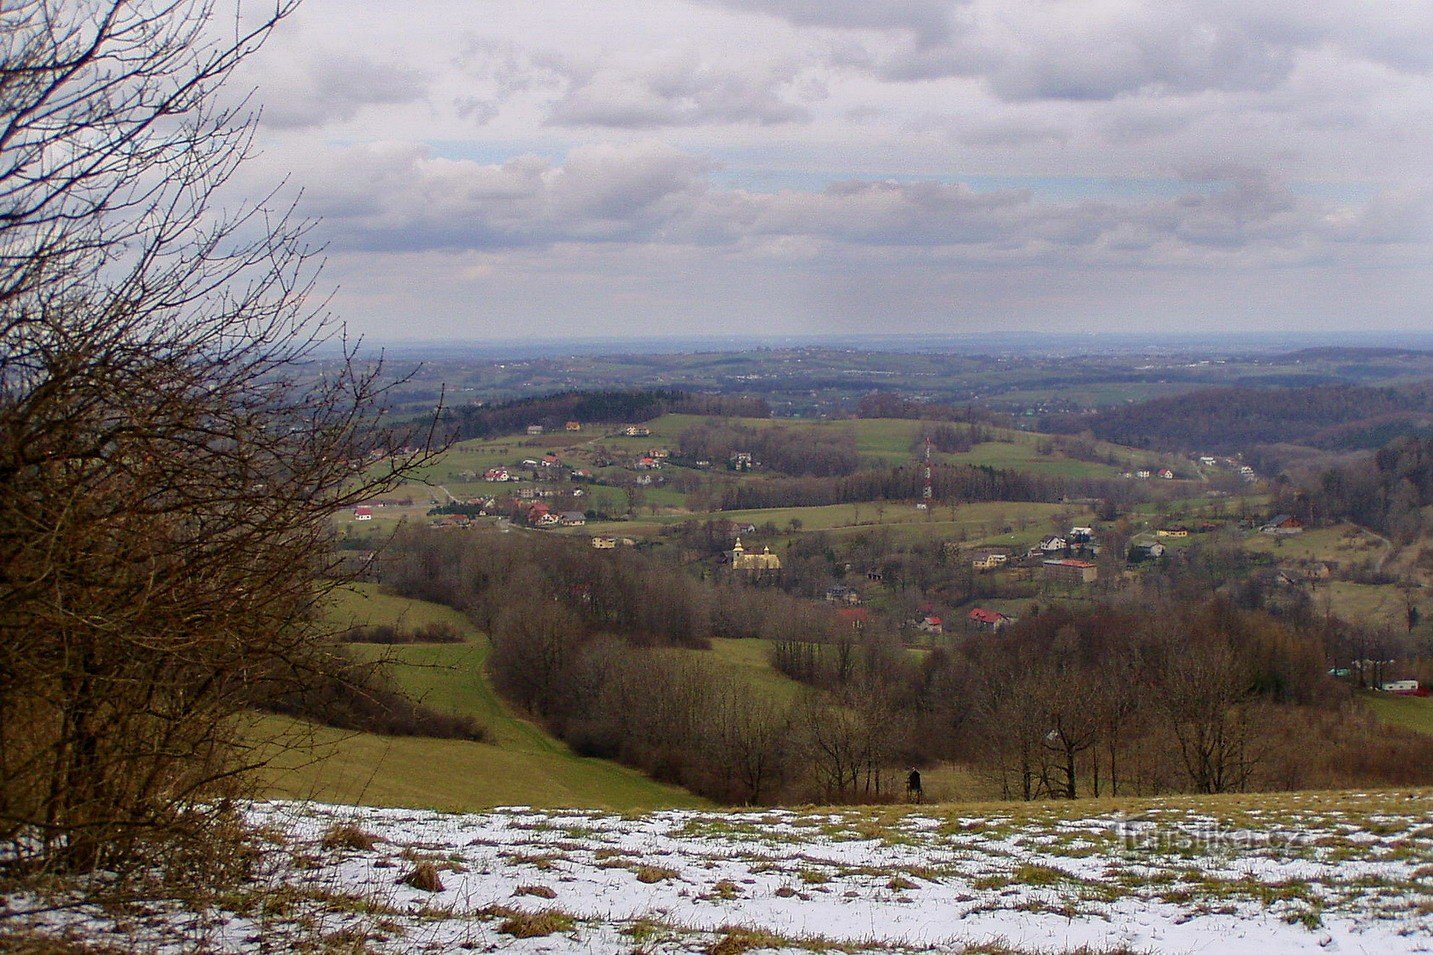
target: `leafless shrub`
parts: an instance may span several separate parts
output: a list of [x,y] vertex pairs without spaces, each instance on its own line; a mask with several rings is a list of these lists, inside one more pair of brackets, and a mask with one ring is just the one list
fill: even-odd
[[214,847],[237,832],[233,801],[264,752],[247,712],[252,702],[312,681],[340,663],[318,613],[333,585],[329,521],[332,511],[379,494],[423,455],[385,452],[428,441],[380,432],[378,369],[361,364],[347,345],[317,375],[320,348],[336,334],[314,297],[315,264],[302,223],[260,204],[224,209],[219,194],[247,155],[253,120],[245,103],[217,95],[229,74],[293,8],[289,0],[221,27],[207,0],[18,0],[6,6],[0,31],[0,860],[9,872],[151,871],[155,865],[203,870],[212,883],[232,854]]

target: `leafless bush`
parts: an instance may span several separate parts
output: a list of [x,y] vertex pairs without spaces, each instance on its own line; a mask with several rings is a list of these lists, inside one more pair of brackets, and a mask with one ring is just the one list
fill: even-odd
[[252,702],[330,671],[338,657],[317,621],[331,578],[329,515],[384,490],[416,460],[400,455],[362,471],[393,438],[378,436],[378,374],[343,348],[323,376],[313,373],[319,348],[335,334],[313,296],[315,271],[303,224],[260,204],[224,209],[218,195],[247,155],[252,124],[243,101],[218,95],[227,76],[293,7],[282,0],[257,19],[215,20],[207,0],[18,0],[5,6],[0,32],[0,854],[9,872],[114,870],[201,855],[233,824],[232,800],[261,752],[243,715]]

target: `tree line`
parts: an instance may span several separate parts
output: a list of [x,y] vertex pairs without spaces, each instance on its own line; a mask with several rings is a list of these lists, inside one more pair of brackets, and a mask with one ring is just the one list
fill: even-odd
[[613,424],[642,423],[668,413],[761,417],[770,417],[770,408],[763,399],[743,396],[698,395],[675,389],[630,389],[597,391],[571,391],[486,405],[478,404],[455,407],[444,412],[444,422],[456,440],[485,438],[522,432],[529,425],[537,424],[552,430],[561,430],[569,420],[588,424]]
[[859,469],[860,459],[854,429],[838,426],[821,428],[772,426],[755,427],[728,420],[711,419],[681,430],[677,442],[679,453],[685,459],[725,463],[737,452],[748,453],[764,467],[787,475],[820,477],[848,475]]
[[1204,389],[1087,414],[1052,415],[1041,418],[1040,430],[1057,433],[1076,433],[1088,430],[1101,439],[1128,446],[1178,452],[1237,453],[1265,444],[1301,444],[1330,450],[1375,447],[1398,434],[1417,427],[1433,409],[1433,389],[1426,385],[1399,388],[1338,385],[1280,388],[1234,387]]
[[[846,503],[911,500],[920,498],[923,484],[923,467],[904,465],[883,469],[871,469],[845,475],[824,477],[759,477],[727,484],[720,489],[719,506],[723,511],[786,507],[804,507]],[[936,465],[932,467],[932,487],[936,500],[971,502],[1007,501],[1024,502],[1057,502],[1074,498],[1103,499],[1121,503],[1137,500],[1147,491],[1133,482],[1093,478],[1075,478],[1036,474],[981,465]]]

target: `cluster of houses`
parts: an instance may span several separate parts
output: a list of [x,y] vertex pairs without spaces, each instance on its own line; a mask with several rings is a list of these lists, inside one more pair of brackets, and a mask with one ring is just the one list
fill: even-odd
[[1132,479],[1147,480],[1155,478],[1165,480],[1171,480],[1175,479],[1176,475],[1174,471],[1168,468],[1162,468],[1160,469],[1139,469],[1134,471],[1124,472],[1121,474],[1121,478]]
[[1247,465],[1243,465],[1234,459],[1224,458],[1223,459],[1208,455],[1202,455],[1198,457],[1199,463],[1205,467],[1221,467],[1237,472],[1244,481],[1250,483],[1257,481],[1257,476],[1253,468]]
[[1073,526],[1068,533],[1047,535],[1036,545],[1023,554],[1018,555],[1005,548],[987,548],[975,551],[971,556],[971,569],[979,573],[990,572],[1013,566],[1038,567],[1047,581],[1064,585],[1093,583],[1098,577],[1098,568],[1089,558],[1099,555],[1101,547],[1092,528],[1087,526]]

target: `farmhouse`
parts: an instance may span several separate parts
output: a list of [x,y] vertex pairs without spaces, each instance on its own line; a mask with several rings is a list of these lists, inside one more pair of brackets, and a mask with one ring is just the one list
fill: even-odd
[[539,424],[531,424],[526,427],[526,434],[535,436],[544,434],[544,427]]
[[753,458],[751,452],[743,452],[739,451],[732,454],[729,459],[728,464],[729,468],[736,471],[750,471],[754,464]]
[[1170,480],[1174,479],[1175,475],[1173,471],[1167,468],[1159,470],[1158,475],[1160,479]]
[[594,549],[615,549],[617,545],[616,539],[609,537],[594,537],[591,542]]
[[1146,560],[1157,559],[1164,556],[1166,549],[1165,545],[1157,541],[1145,539],[1136,539],[1131,542],[1128,549],[1127,558],[1130,563],[1138,563]]
[[920,632],[935,635],[944,634],[942,618],[936,615],[927,614],[920,619],[916,624],[915,629]]
[[1000,612],[983,608],[975,608],[968,613],[967,619],[970,626],[975,629],[989,631],[998,631],[1009,625],[1013,621],[1008,616]]
[[1068,538],[1071,543],[1088,543],[1094,536],[1094,528],[1086,526],[1072,526],[1070,530]]
[[582,424],[578,421],[573,420],[571,421],[567,421],[564,426],[565,431],[570,432],[580,432],[582,429]]
[[778,556],[771,553],[769,547],[764,548],[761,553],[748,552],[738,537],[729,555],[732,569],[736,571],[755,573],[773,572],[781,570],[781,563]]
[[1274,536],[1284,536],[1302,533],[1304,529],[1304,524],[1299,518],[1286,514],[1276,516],[1259,528],[1259,533]]
[[864,629],[869,622],[870,615],[868,610],[864,608],[849,607],[836,610],[837,620],[856,630]]
[[622,434],[629,437],[646,437],[651,435],[651,431],[649,427],[632,425],[633,426],[627,426],[622,429]]
[[356,506],[353,511],[353,520],[358,521],[371,521],[373,518],[373,512],[371,507],[367,506]]
[[1162,527],[1156,530],[1157,537],[1174,538],[1187,538],[1190,532],[1188,528],[1182,525],[1174,525],[1167,527]]
[[1076,585],[1093,583],[1097,578],[1097,566],[1091,562],[1075,559],[1065,559],[1061,560],[1047,560],[1043,562],[1044,578],[1056,583]]
[[559,516],[560,523],[564,526],[580,526],[585,525],[586,521],[585,513],[580,511],[567,511],[561,513]]
[[997,569],[1004,566],[1009,562],[1010,556],[1008,552],[996,550],[982,550],[975,552],[972,556],[972,569],[978,571],[988,571]]
[[1038,546],[1038,550],[1046,554],[1064,551],[1068,548],[1069,542],[1065,537],[1058,535],[1048,535],[1041,540]]
[[825,591],[824,600],[829,603],[841,603],[855,606],[860,604],[862,599],[859,593],[855,589],[845,586],[838,585],[829,588]]

